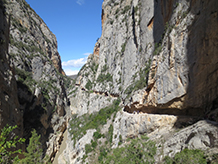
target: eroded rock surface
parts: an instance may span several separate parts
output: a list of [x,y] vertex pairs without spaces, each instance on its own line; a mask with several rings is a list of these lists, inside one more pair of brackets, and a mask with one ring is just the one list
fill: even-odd
[[178,152],[186,148],[191,149],[199,149],[206,150],[216,148],[218,147],[218,123],[207,120],[203,120],[205,121],[200,121],[193,125],[189,127],[183,129],[177,133],[175,134],[166,141],[163,146],[164,156],[168,155],[168,156],[172,157],[173,156]]
[[[76,81],[76,87],[72,89],[71,102],[71,113],[81,118],[84,114],[93,114],[97,112],[101,109],[112,104],[113,100],[120,99],[120,110],[114,114],[102,128],[101,133],[106,134],[110,132],[109,127],[113,126],[113,136],[111,146],[113,148],[125,145],[128,138],[134,138],[141,134],[145,133],[153,140],[160,139],[161,148],[158,148],[158,154],[155,158],[156,162],[161,162],[166,155],[173,157],[175,153],[180,151],[186,147],[192,149],[198,148],[199,149],[217,148],[217,125],[208,121],[197,121],[205,119],[213,121],[217,121],[217,84],[218,75],[217,70],[218,63],[216,55],[218,50],[217,45],[218,31],[218,17],[217,13],[218,3],[216,0],[204,1],[148,0],[132,0],[118,1],[104,0],[102,7],[102,35],[95,45],[94,52],[89,57],[86,65],[81,69]],[[84,162],[95,163],[99,154],[99,145],[95,152],[98,155],[88,154]],[[63,157],[70,163],[81,163],[81,155],[75,155],[73,160],[68,158],[66,153]],[[176,133],[176,128],[183,128],[187,128]],[[67,148],[66,152],[75,151]],[[72,144],[70,138],[67,143]],[[75,141],[76,146],[80,141]]]
[[27,138],[26,143],[28,143],[28,138],[31,137],[31,132],[33,128],[41,135],[41,141],[44,154],[51,158],[57,150],[59,146],[59,141],[63,132],[66,128],[66,102],[67,98],[64,83],[64,73],[61,66],[61,62],[59,54],[57,50],[57,41],[55,36],[49,29],[44,22],[26,2],[25,0],[7,0],[3,1],[0,1],[1,5],[0,24],[1,32],[0,36],[1,40],[0,48],[1,54],[0,68],[1,72],[0,78],[0,108],[1,112],[0,121],[0,128],[4,127],[6,124],[13,125],[18,125],[17,133],[22,137]]

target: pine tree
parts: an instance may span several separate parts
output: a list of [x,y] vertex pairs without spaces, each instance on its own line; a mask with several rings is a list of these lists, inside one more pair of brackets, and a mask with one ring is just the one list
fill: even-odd
[[43,163],[42,158],[43,151],[42,150],[40,144],[41,146],[40,140],[39,142],[40,136],[41,135],[37,135],[35,128],[31,133],[32,133],[32,135],[29,141],[29,144],[27,148],[27,152],[25,154],[24,152],[25,158],[21,160],[21,164],[41,164]]

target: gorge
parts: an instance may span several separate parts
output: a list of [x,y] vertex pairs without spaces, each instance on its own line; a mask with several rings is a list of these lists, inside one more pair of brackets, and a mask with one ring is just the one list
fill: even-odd
[[[102,35],[96,42],[93,53],[89,55],[87,62],[80,71],[75,80],[69,79],[65,74],[62,68],[55,35],[51,32],[44,22],[24,0],[0,0],[0,50],[1,57],[0,68],[1,72],[0,77],[0,128],[2,129],[6,124],[19,126],[14,133],[20,137],[27,138],[26,143],[19,146],[25,151],[30,135],[30,130],[35,129],[40,136],[44,155],[58,163],[165,163],[179,154],[177,153],[196,149],[204,153],[204,158],[207,163],[218,163],[218,27],[218,0],[210,0],[104,0],[102,7]],[[65,150],[56,156],[61,144],[66,144]],[[66,143],[61,142],[65,134]]]

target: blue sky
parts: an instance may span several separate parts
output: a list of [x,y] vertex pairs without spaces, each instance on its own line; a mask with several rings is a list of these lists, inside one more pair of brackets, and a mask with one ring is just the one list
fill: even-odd
[[60,54],[64,71],[68,75],[76,74],[79,70],[85,63],[88,56],[88,54],[92,53],[97,39],[101,37],[101,7],[104,0],[26,0],[27,2],[36,12],[44,21],[52,32],[56,35],[58,43],[58,50]]

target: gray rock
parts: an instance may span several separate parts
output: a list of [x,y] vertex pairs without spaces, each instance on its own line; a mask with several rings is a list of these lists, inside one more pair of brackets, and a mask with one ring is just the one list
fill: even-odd
[[[158,148],[159,153],[156,158],[156,162],[161,162],[164,156],[168,155],[172,157],[175,153],[180,151],[186,147],[192,149],[205,149],[210,147],[217,148],[216,137],[217,126],[212,126],[204,121],[198,123],[186,128],[187,132],[182,130],[173,136],[174,131],[173,127],[181,123],[192,124],[198,118],[202,118],[208,115],[212,119],[216,120],[217,113],[212,113],[217,107],[218,90],[217,83],[218,76],[217,73],[217,40],[218,34],[217,29],[218,25],[217,16],[218,1],[214,0],[208,2],[198,1],[188,1],[182,0],[178,2],[174,1],[159,0],[155,1],[149,0],[142,1],[134,0],[117,1],[108,0],[104,0],[102,7],[102,35],[95,45],[93,53],[89,57],[86,64],[80,71],[76,80],[76,84],[74,92],[70,98],[71,104],[71,112],[80,116],[86,113],[92,114],[109,105],[118,97],[123,101],[119,104],[125,109],[118,112],[113,122],[113,135],[112,148],[116,148],[119,144],[119,136],[121,135],[123,140],[136,137],[141,134],[146,133],[152,139],[160,140],[164,148]],[[75,152],[75,150],[67,148],[65,152]],[[144,112],[140,114],[130,114],[135,111]],[[165,137],[166,141],[162,142],[161,136]],[[69,164],[76,161],[68,159]]]
[[195,124],[180,131],[175,134],[166,141],[163,146],[164,156],[168,155],[168,156],[172,157],[178,152],[186,148],[191,149],[200,149],[205,150],[209,149],[216,148],[218,147],[218,125],[217,123],[206,120],[202,121],[200,121]]
[[[58,132],[63,133],[63,126],[66,130],[66,121],[65,113],[66,99],[66,94],[64,86],[63,77],[59,74],[64,74],[61,65],[60,57],[57,51],[57,43],[55,35],[51,32],[44,22],[26,2],[25,0],[13,1],[6,1],[1,2],[0,17],[0,24],[1,32],[0,36],[1,62],[0,68],[1,72],[0,87],[0,109],[3,111],[0,117],[0,129],[7,124],[14,125],[18,124],[19,137],[23,137],[27,139],[30,137],[30,132],[34,127],[41,136],[42,147],[45,153],[50,157],[53,155],[55,148],[60,143],[48,144],[52,147],[47,146],[45,142],[59,140],[61,135],[57,135]],[[53,125],[50,121],[58,115],[58,118]],[[25,150],[24,146],[21,150]]]

